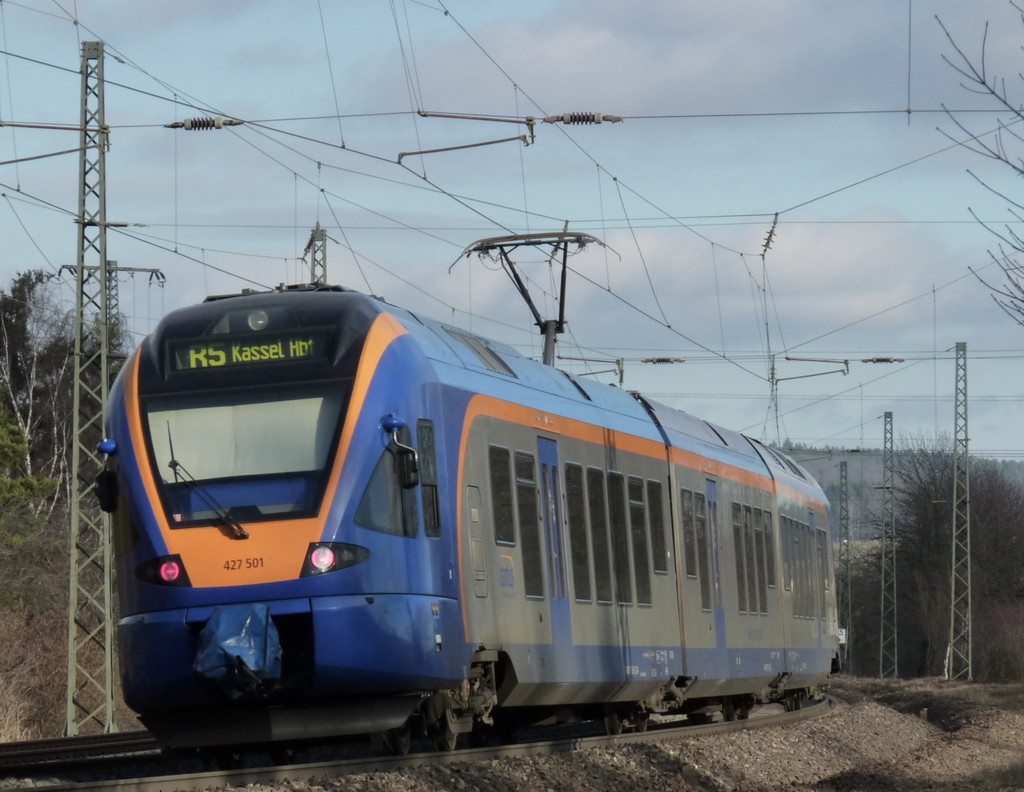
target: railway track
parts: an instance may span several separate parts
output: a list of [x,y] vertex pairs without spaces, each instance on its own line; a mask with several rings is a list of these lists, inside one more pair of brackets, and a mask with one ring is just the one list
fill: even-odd
[[[670,723],[653,725],[645,732],[549,739],[511,745],[462,749],[448,753],[415,753],[405,756],[373,756],[280,766],[260,767],[129,778],[106,778],[102,780],[69,780],[41,787],[48,791],[105,789],[138,792],[171,792],[229,786],[240,787],[250,784],[269,784],[286,781],[303,782],[347,775],[407,770],[413,768],[464,762],[480,762],[498,759],[531,757],[652,742],[671,738],[722,733],[743,729],[776,727],[825,715],[832,711],[833,701],[826,699],[819,703],[794,712],[766,714],[762,711],[749,719],[700,725],[680,726]],[[40,789],[38,780],[21,787],[9,786],[15,766],[27,771],[31,763],[34,778],[43,774],[59,778],[62,774],[49,772],[57,762],[81,761],[88,756],[102,757],[108,772],[115,776],[124,774],[114,772],[110,757],[119,755],[128,762],[155,750],[156,746],[147,732],[131,732],[121,735],[98,735],[92,738],[70,738],[0,745],[0,770],[9,778],[3,792]],[[97,771],[79,773],[77,769],[72,778],[96,778]],[[153,767],[164,767],[158,773],[166,772],[166,763],[153,760]],[[57,743],[65,744],[62,757]]]
[[0,743],[0,771],[6,774],[12,769],[35,767],[47,764],[130,754],[136,755],[144,752],[157,750],[156,741],[148,731],[140,730],[119,733],[75,736],[64,738],[55,738],[9,743]]

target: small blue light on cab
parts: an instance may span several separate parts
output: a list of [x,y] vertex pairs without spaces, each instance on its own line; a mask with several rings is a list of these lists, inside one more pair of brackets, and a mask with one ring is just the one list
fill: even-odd
[[117,445],[115,440],[108,438],[103,438],[97,445],[97,450],[106,457],[116,456],[117,452]]

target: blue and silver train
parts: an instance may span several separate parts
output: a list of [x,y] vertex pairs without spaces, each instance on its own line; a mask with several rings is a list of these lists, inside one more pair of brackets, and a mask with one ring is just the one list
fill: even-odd
[[460,734],[495,735],[528,723],[602,718],[609,732],[646,728],[651,713],[679,713],[693,720],[745,717],[758,703],[781,702],[791,709],[820,696],[837,668],[839,650],[831,539],[824,493],[803,468],[761,443],[618,388],[583,380],[525,357],[511,348],[341,287],[301,286],[211,299],[168,315],[127,361],[110,393],[106,466],[96,488],[113,519],[120,596],[119,659],[124,699],[166,746],[223,745],[375,733],[389,751],[407,751],[410,734],[426,733],[440,749],[453,749]]

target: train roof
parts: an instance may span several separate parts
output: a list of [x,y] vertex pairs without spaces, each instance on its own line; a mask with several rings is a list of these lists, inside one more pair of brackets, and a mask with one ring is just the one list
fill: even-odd
[[365,332],[375,316],[386,313],[399,320],[432,365],[440,383],[559,414],[667,444],[752,472],[762,474],[806,492],[821,496],[820,487],[806,471],[782,453],[737,432],[704,421],[678,409],[633,394],[617,387],[583,379],[525,356],[511,346],[478,335],[463,328],[430,319],[371,296],[337,286],[305,285],[279,288],[271,292],[247,290],[240,294],[209,297],[203,304],[170,313],[154,332],[158,340],[173,323],[176,333],[198,335],[225,309],[224,300],[238,300],[254,306],[267,302],[286,301],[305,317],[302,324],[324,322],[327,316],[336,323],[342,311],[346,316],[344,336]]
[[512,347],[477,335],[472,332],[397,309],[392,312],[401,321],[433,364],[439,379],[445,384],[527,405],[536,409],[567,416],[661,442],[662,438],[643,405],[626,390],[579,378],[525,356]]

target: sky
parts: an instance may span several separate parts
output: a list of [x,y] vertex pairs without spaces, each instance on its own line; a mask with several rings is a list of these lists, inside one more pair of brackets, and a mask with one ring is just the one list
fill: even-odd
[[[570,229],[604,240],[571,256],[558,366],[584,377],[643,391],[660,402],[772,443],[853,448],[881,447],[884,412],[891,411],[897,442],[919,444],[953,436],[956,342],[967,343],[969,449],[978,456],[1024,459],[1024,329],[999,308],[985,284],[1004,286],[997,232],[1021,228],[1011,201],[1024,199],[1011,169],[970,150],[969,136],[991,143],[1000,123],[1014,120],[995,99],[967,89],[956,48],[1004,84],[1012,105],[1024,103],[1022,14],[1006,0],[867,0],[843,4],[809,0],[644,0],[526,0],[514,4],[463,0],[218,0],[0,0],[0,289],[26,269],[50,272],[59,305],[74,308],[79,158],[77,130],[80,118],[82,41],[104,43],[107,220],[127,224],[108,233],[108,258],[124,268],[160,271],[162,285],[143,272],[119,274],[119,303],[135,344],[168,312],[214,295],[309,280],[304,251],[317,222],[327,231],[327,279],[541,356],[541,338],[528,309],[496,262],[461,253],[479,238]],[[558,272],[539,250],[523,250],[514,256],[544,317],[555,317]],[[572,111],[622,116],[618,123],[570,125],[542,121]],[[188,131],[165,125],[205,116],[243,121],[222,130]]]

